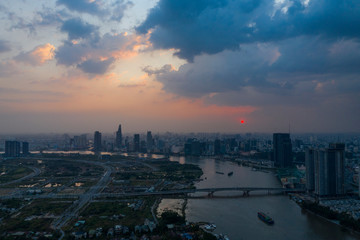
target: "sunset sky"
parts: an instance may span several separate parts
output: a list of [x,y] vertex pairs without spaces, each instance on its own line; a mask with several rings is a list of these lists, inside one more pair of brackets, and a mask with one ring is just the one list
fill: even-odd
[[272,132],[288,131],[289,123],[293,132],[360,132],[360,0],[118,0],[5,0],[0,2],[0,111],[0,133],[92,132],[96,130],[113,133],[121,122],[124,132],[144,132],[148,130],[155,132]]

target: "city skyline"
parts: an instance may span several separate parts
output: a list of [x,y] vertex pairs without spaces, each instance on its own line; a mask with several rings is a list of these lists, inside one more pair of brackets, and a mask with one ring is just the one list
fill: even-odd
[[0,31],[0,88],[1,134],[87,132],[112,132],[120,122],[124,127],[124,132],[177,132],[181,133],[196,132],[244,133],[251,132],[289,132],[289,123],[293,133],[360,133],[360,99],[358,95],[360,88],[360,4],[354,0],[345,2],[304,0],[245,1],[227,0],[204,1],[150,0],[80,0],[75,2],[70,0],[56,0],[40,2],[17,0],[0,3],[0,23],[4,26]]

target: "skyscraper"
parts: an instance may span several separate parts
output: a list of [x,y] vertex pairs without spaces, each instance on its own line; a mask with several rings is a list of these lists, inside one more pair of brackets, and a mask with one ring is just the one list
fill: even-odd
[[30,154],[29,149],[29,143],[27,142],[23,142],[22,145],[22,154],[25,156]]
[[292,146],[290,136],[290,134],[286,133],[274,133],[273,136],[273,153],[275,166],[282,168],[289,167],[293,166],[292,165]]
[[[330,144],[328,149],[320,149],[314,150],[313,154],[314,158],[314,174],[313,172],[315,186],[314,193],[318,196],[334,196],[341,195],[345,194],[345,167],[344,163],[345,145],[343,144],[338,143],[334,144]],[[307,175],[312,173],[310,171]]]
[[5,141],[5,157],[19,157],[20,155],[20,142],[16,141]]
[[315,170],[314,153],[314,149],[306,149],[305,153],[305,157],[306,175],[306,189],[309,191],[314,191],[315,189]]
[[102,150],[102,146],[101,133],[99,131],[95,131],[94,136],[94,146],[93,151],[96,152],[100,152]]
[[153,144],[154,146],[153,142],[153,139],[151,131],[148,131],[147,134],[147,139],[146,144],[147,150],[148,152],[152,152],[154,147]]
[[122,146],[122,134],[121,123],[118,128],[118,131],[116,133],[116,137],[115,144],[118,149],[120,149]]
[[140,135],[138,134],[134,134],[134,151],[136,152],[140,152]]

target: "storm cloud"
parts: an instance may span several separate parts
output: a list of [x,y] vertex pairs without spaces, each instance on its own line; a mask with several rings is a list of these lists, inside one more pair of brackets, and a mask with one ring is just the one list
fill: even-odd
[[332,39],[347,38],[358,38],[360,34],[360,2],[356,0],[343,1],[333,0],[304,1],[300,0],[286,1],[249,0],[245,1],[227,0],[198,1],[186,0],[182,1],[172,0],[160,0],[156,7],[152,9],[144,22],[137,27],[137,31],[144,34],[151,30],[150,40],[157,49],[178,49],[176,55],[191,62],[195,56],[203,54],[215,54],[225,50],[238,50],[242,44],[257,42],[269,42],[278,41],[299,36],[309,35]]
[[[117,59],[129,57],[135,54],[134,46],[139,43],[139,39],[132,35],[124,34],[105,34],[105,35],[92,38],[87,38],[75,43],[72,41],[66,41],[56,50],[55,55],[58,64],[69,66],[74,66],[86,73],[95,74],[104,74],[109,68],[112,63]],[[96,66],[97,63],[100,66]]]
[[61,31],[67,33],[70,40],[90,37],[94,35],[97,35],[98,27],[94,25],[85,22],[79,18],[71,18],[73,19],[66,20],[61,27]]

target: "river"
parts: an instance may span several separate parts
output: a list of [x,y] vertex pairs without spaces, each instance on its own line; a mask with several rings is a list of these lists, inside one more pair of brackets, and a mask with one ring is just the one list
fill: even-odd
[[[252,239],[270,239],[285,240],[293,239],[297,240],[312,239],[316,240],[343,239],[359,239],[358,234],[357,236],[339,226],[324,219],[302,210],[297,204],[284,195],[271,195],[250,193],[250,197],[232,198],[189,199],[187,205],[185,212],[187,221],[196,222],[202,221],[207,222],[213,222],[217,227],[214,233],[225,233],[231,240]],[[196,188],[219,187],[280,187],[280,183],[276,178],[273,173],[267,173],[259,171],[253,171],[249,168],[240,166],[235,163],[208,159],[176,157],[171,157],[170,161],[177,161],[181,163],[190,163],[199,165],[202,169],[204,173],[202,177],[203,181],[196,183]],[[165,208],[172,209],[181,209],[181,200],[163,199],[159,206],[160,211]],[[274,218],[275,224],[270,226],[259,220],[257,217],[257,211],[262,211]],[[233,171],[233,176],[228,176],[227,173]],[[227,196],[235,193],[220,193]],[[215,172],[222,172],[225,174],[220,174]],[[221,195],[218,192],[214,195]]]

